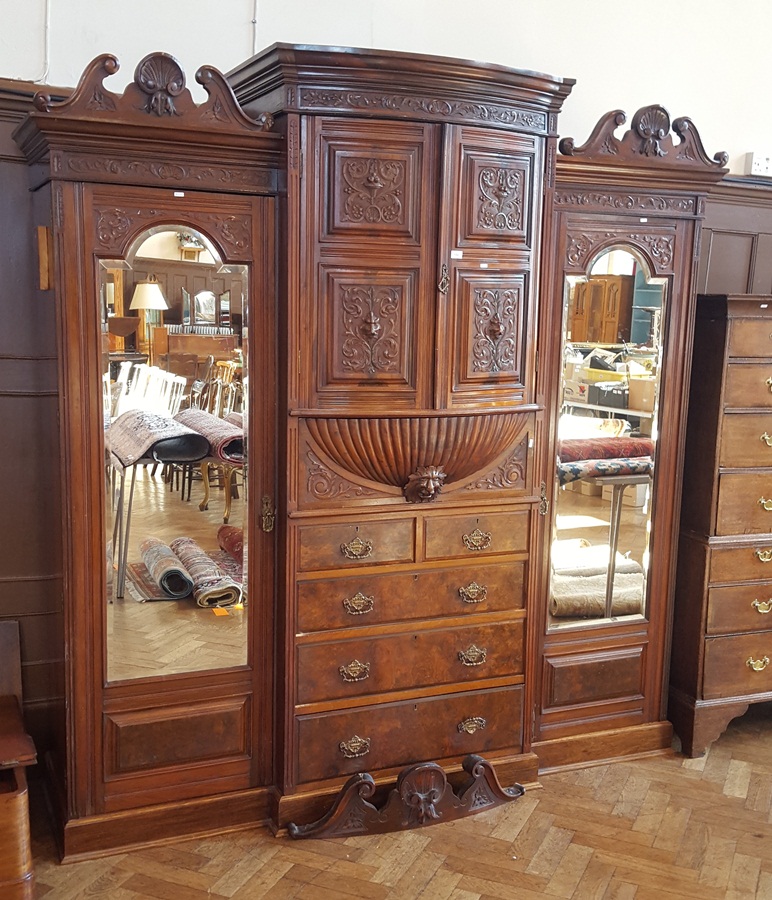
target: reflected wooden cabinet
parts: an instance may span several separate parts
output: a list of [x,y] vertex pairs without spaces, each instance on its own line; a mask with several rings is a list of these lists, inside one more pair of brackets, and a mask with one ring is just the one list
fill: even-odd
[[574,289],[573,301],[569,311],[568,329],[572,341],[611,344],[617,344],[630,341],[634,280],[632,275],[591,275],[586,281],[577,283]]
[[772,624],[768,620],[772,607],[772,505],[767,498],[772,497],[772,381],[772,297],[764,295],[714,295],[698,297],[687,436],[673,638],[675,648],[671,669],[669,713],[686,755],[700,756],[735,717],[745,712],[750,704],[772,698],[770,659],[772,655]]

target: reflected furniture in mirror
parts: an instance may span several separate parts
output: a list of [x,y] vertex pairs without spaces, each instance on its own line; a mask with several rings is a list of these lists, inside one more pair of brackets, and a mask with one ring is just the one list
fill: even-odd
[[627,118],[619,110],[605,115],[581,148],[568,138],[560,143],[551,231],[554,250],[542,311],[540,342],[540,386],[549,415],[542,462],[552,526],[544,535],[541,580],[540,668],[534,679],[534,750],[544,768],[670,747],[671,727],[664,714],[666,688],[689,352],[694,311],[694,261],[706,193],[724,174],[724,156],[708,159],[694,126],[687,118],[673,122],[660,106],[639,109],[624,135],[614,134]]
[[[274,233],[280,137],[240,110],[222,74],[206,66],[196,74],[209,99],[196,106],[174,58],[155,53],[140,62],[123,94],[113,93],[103,82],[119,68],[114,56],[93,60],[72,95],[60,104],[42,94],[14,137],[30,159],[38,222],[52,231],[59,345],[64,584],[60,639],[64,664],[55,751],[46,756],[63,856],[71,858],[164,837],[264,821],[267,817],[273,776],[273,685],[274,537],[255,527],[260,497],[275,495],[275,358],[271,336],[275,333]],[[166,321],[182,325],[183,286],[202,290],[214,283],[245,302],[238,332],[229,336],[243,363],[244,377],[266,387],[257,397],[245,390],[246,431],[192,405],[186,377],[127,356],[125,347],[114,347],[113,315],[126,319],[138,284],[153,281],[165,299]],[[250,477],[233,503],[232,522],[243,542],[241,568],[220,557],[221,505],[200,509],[203,483],[194,481],[192,501],[182,498],[162,472],[203,460],[222,470],[229,461],[223,442],[228,428],[237,429]],[[201,246],[196,258],[179,258],[178,234]],[[169,237],[176,259],[159,247]],[[227,595],[217,591],[227,577]],[[249,331],[260,335],[257,349]],[[247,605],[229,602],[246,596]]]
[[772,622],[772,407],[772,295],[735,294],[698,296],[686,445],[678,571],[674,615],[669,714],[687,756],[700,756],[735,717],[744,714],[750,704],[772,700]]

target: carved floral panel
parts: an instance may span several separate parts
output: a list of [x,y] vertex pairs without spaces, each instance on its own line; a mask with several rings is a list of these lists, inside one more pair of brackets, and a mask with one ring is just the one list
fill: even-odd
[[502,155],[483,154],[467,150],[464,154],[463,170],[464,174],[462,203],[465,210],[461,227],[460,241],[494,241],[498,244],[510,242],[520,246],[528,242],[529,211],[530,161],[527,157],[510,157]]

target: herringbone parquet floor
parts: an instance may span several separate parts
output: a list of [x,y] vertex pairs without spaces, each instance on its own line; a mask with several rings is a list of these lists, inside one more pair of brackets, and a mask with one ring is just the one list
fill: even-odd
[[677,753],[543,776],[541,789],[533,789],[513,804],[463,820],[399,834],[332,840],[293,841],[258,830],[178,843],[60,867],[38,802],[32,807],[38,897],[56,900],[99,897],[108,900],[245,900],[302,898],[306,900],[411,900],[516,900],[534,897],[669,900],[673,898],[772,898],[772,707],[758,706],[733,724],[702,760],[687,760]]

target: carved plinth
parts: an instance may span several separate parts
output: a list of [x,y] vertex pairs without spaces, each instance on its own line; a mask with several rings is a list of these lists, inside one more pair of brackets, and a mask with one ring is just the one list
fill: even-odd
[[525,790],[519,783],[507,789],[501,786],[492,766],[480,756],[468,755],[461,763],[469,777],[457,793],[451,786],[442,767],[432,762],[412,765],[401,772],[385,803],[380,808],[369,802],[376,790],[374,779],[368,773],[359,773],[348,779],[330,810],[321,819],[306,825],[288,824],[288,832],[292,838],[319,837],[339,837],[363,834],[374,834],[412,829],[441,822],[448,822],[499,806],[523,795]]

